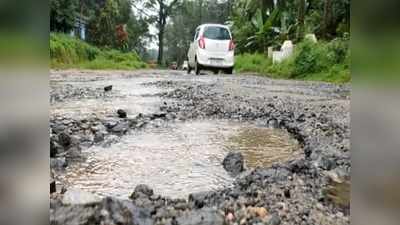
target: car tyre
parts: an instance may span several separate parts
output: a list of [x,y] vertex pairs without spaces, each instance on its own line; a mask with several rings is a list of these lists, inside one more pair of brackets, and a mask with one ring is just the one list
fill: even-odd
[[200,72],[201,68],[199,67],[201,67],[199,63],[198,63],[196,59],[195,64],[195,73],[196,75],[200,75]]
[[191,73],[191,67],[188,65],[186,69],[188,75],[189,74]]
[[233,74],[233,67],[232,67],[225,69],[225,73],[228,74]]

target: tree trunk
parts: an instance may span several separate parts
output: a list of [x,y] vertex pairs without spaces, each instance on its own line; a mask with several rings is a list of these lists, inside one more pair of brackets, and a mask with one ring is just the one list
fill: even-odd
[[299,0],[298,11],[298,22],[297,35],[297,39],[300,40],[303,38],[304,33],[304,29],[305,11],[306,4],[305,0]]
[[202,14],[203,0],[200,0],[199,3],[199,25],[202,24],[202,19],[203,21]]
[[332,18],[332,0],[325,0],[324,9],[323,29],[323,37],[328,38],[329,38],[330,29]]
[[164,35],[166,20],[166,16],[165,8],[163,4],[160,4],[159,12],[158,25],[159,30],[158,37],[158,41],[159,41],[158,45],[159,49],[158,50],[158,55],[157,62],[160,66],[163,62]]
[[158,56],[157,62],[160,66],[163,62],[163,56],[164,40],[163,41],[164,33],[164,27],[162,24],[159,29],[158,39],[159,43]]

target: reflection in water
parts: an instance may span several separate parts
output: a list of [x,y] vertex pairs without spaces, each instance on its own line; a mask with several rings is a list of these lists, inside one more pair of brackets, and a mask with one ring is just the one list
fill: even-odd
[[292,155],[297,145],[284,131],[277,131],[265,128],[258,128],[249,124],[226,121],[214,121],[200,121],[170,124],[164,127],[151,128],[123,137],[122,141],[107,148],[95,146],[85,150],[88,160],[84,163],[72,165],[68,168],[64,181],[67,185],[87,190],[103,196],[110,195],[122,198],[127,198],[138,184],[148,184],[159,194],[174,197],[186,197],[189,193],[213,190],[230,186],[233,180],[222,167],[221,163],[225,155],[231,150],[239,150],[243,152],[246,161],[250,167],[257,166],[269,165],[273,162],[284,160]]

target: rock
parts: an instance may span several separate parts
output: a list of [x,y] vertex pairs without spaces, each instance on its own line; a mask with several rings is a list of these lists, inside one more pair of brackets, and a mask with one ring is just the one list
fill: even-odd
[[57,144],[52,140],[50,140],[50,157],[52,158],[56,156],[58,152],[57,148]]
[[266,217],[268,215],[268,211],[263,207],[248,207],[247,210],[250,215],[258,217],[262,219]]
[[106,132],[106,127],[102,124],[98,124],[96,125],[91,127],[92,132],[96,133],[99,132]]
[[113,87],[112,85],[109,85],[104,87],[104,91],[107,92],[111,91]]
[[129,201],[120,200],[110,197],[106,197],[108,198],[103,199],[99,208],[98,221],[98,222],[94,224],[103,224],[118,225],[127,224],[148,225],[155,224],[151,218],[150,211],[146,209],[137,207]]
[[59,157],[57,158],[51,158],[50,161],[50,168],[55,169],[55,170],[60,171],[64,169],[68,165],[66,160],[65,157]]
[[50,173],[50,194],[56,192],[56,182],[54,178],[54,174],[51,170]]
[[62,202],[65,205],[80,205],[91,204],[96,203],[101,201],[101,199],[95,195],[81,190],[79,189],[70,189],[65,192],[63,197]]
[[286,189],[285,188],[284,193],[285,198],[290,198],[291,196],[291,194],[290,189]]
[[331,170],[335,168],[336,168],[337,164],[336,163],[335,158],[327,155],[323,155],[319,156],[316,162],[317,166],[325,170]]
[[127,115],[126,111],[122,110],[123,109],[119,109],[118,108],[117,113],[120,119],[121,118],[126,118],[127,116]]
[[110,130],[113,132],[119,134],[123,134],[127,132],[129,128],[129,123],[127,122],[121,122],[119,123]]
[[209,199],[214,193],[215,192],[211,192],[205,191],[206,192],[201,192],[193,193],[189,195],[189,202],[193,204],[195,208],[202,208],[206,203],[208,198]]
[[270,118],[267,122],[268,129],[269,128],[275,129],[279,128],[279,124],[278,120],[277,120],[273,118],[271,120]]
[[61,146],[66,147],[70,146],[71,144],[71,137],[67,134],[64,132],[63,132],[59,134],[58,137],[59,142]]
[[144,184],[140,184],[136,186],[133,193],[131,194],[130,198],[132,199],[136,199],[142,197],[149,197],[153,195],[154,193],[153,189],[152,189],[148,186]]
[[56,124],[53,126],[52,127],[53,132],[57,134],[63,132],[67,127],[65,125],[61,124]]
[[267,224],[270,225],[279,225],[281,224],[281,220],[279,216],[275,213],[273,214],[272,215],[270,219],[269,219]]
[[81,148],[78,146],[74,146],[70,148],[69,148],[67,152],[67,158],[70,159],[77,159],[81,157]]
[[111,129],[117,125],[118,123],[119,122],[115,119],[109,119],[105,121],[104,120],[104,125],[107,129]]
[[327,177],[331,180],[330,181],[336,182],[334,183],[339,183],[339,184],[344,182],[345,179],[341,176],[339,174],[337,171],[331,170],[332,171],[327,171],[326,173]]
[[224,223],[224,218],[217,210],[209,208],[202,208],[204,209],[197,210],[193,210],[180,216],[176,218],[177,224],[182,225],[223,225]]
[[155,113],[150,116],[151,119],[155,119],[164,118],[167,116],[167,113],[161,112],[159,113]]
[[102,132],[98,132],[94,134],[94,142],[97,143],[102,142],[104,139],[104,134]]
[[284,181],[288,179],[288,178],[291,174],[291,172],[287,169],[283,167],[280,167],[276,169],[275,179],[279,181]]
[[308,161],[307,161],[304,159],[298,159],[289,163],[289,168],[292,173],[303,173],[303,174],[307,172],[310,167]]
[[55,224],[74,225],[78,224],[85,225],[97,224],[118,225],[126,224],[143,225],[151,225],[155,223],[151,218],[150,211],[146,209],[135,206],[132,202],[128,201],[120,200],[108,197],[100,201],[88,204],[68,205],[61,205],[56,202],[51,204],[50,213],[50,224]]
[[224,159],[222,163],[223,166],[225,170],[232,174],[234,176],[235,176],[244,171],[244,159],[242,154],[238,152],[230,152]]

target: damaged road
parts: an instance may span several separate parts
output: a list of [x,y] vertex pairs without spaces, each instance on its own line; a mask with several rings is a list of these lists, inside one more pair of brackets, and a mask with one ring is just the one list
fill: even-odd
[[[50,217],[51,224],[147,224],[349,224],[350,154],[350,87],[323,83],[275,80],[248,75],[244,76],[206,75],[196,76],[177,71],[146,70],[131,72],[105,71],[100,72],[78,71],[51,71],[50,164],[57,184],[56,192],[51,194]],[[73,190],[63,177],[74,165],[91,164],[87,149],[113,149],[122,148],[124,143],[138,133],[161,129],[176,124],[206,120],[219,124],[213,121],[227,121],[258,128],[284,130],[301,146],[293,152],[292,157],[281,158],[274,163],[255,167],[247,166],[243,172],[232,178],[217,179],[213,181],[232,183],[221,185],[216,184],[214,188],[192,193],[185,197],[174,197],[162,195],[151,186],[123,187],[132,191],[128,196],[104,196],[93,202],[65,201],[66,196],[74,195],[74,199],[88,195]],[[222,158],[216,157],[221,162],[217,165],[213,162],[205,166],[215,168],[207,173],[224,177]],[[228,133],[243,125],[233,125],[212,132]],[[211,148],[219,148],[219,145],[208,145],[200,150]],[[208,138],[203,138],[197,146],[207,143]],[[140,140],[135,145],[146,150],[147,145],[140,145]],[[113,90],[105,91],[104,87],[111,86]]]

